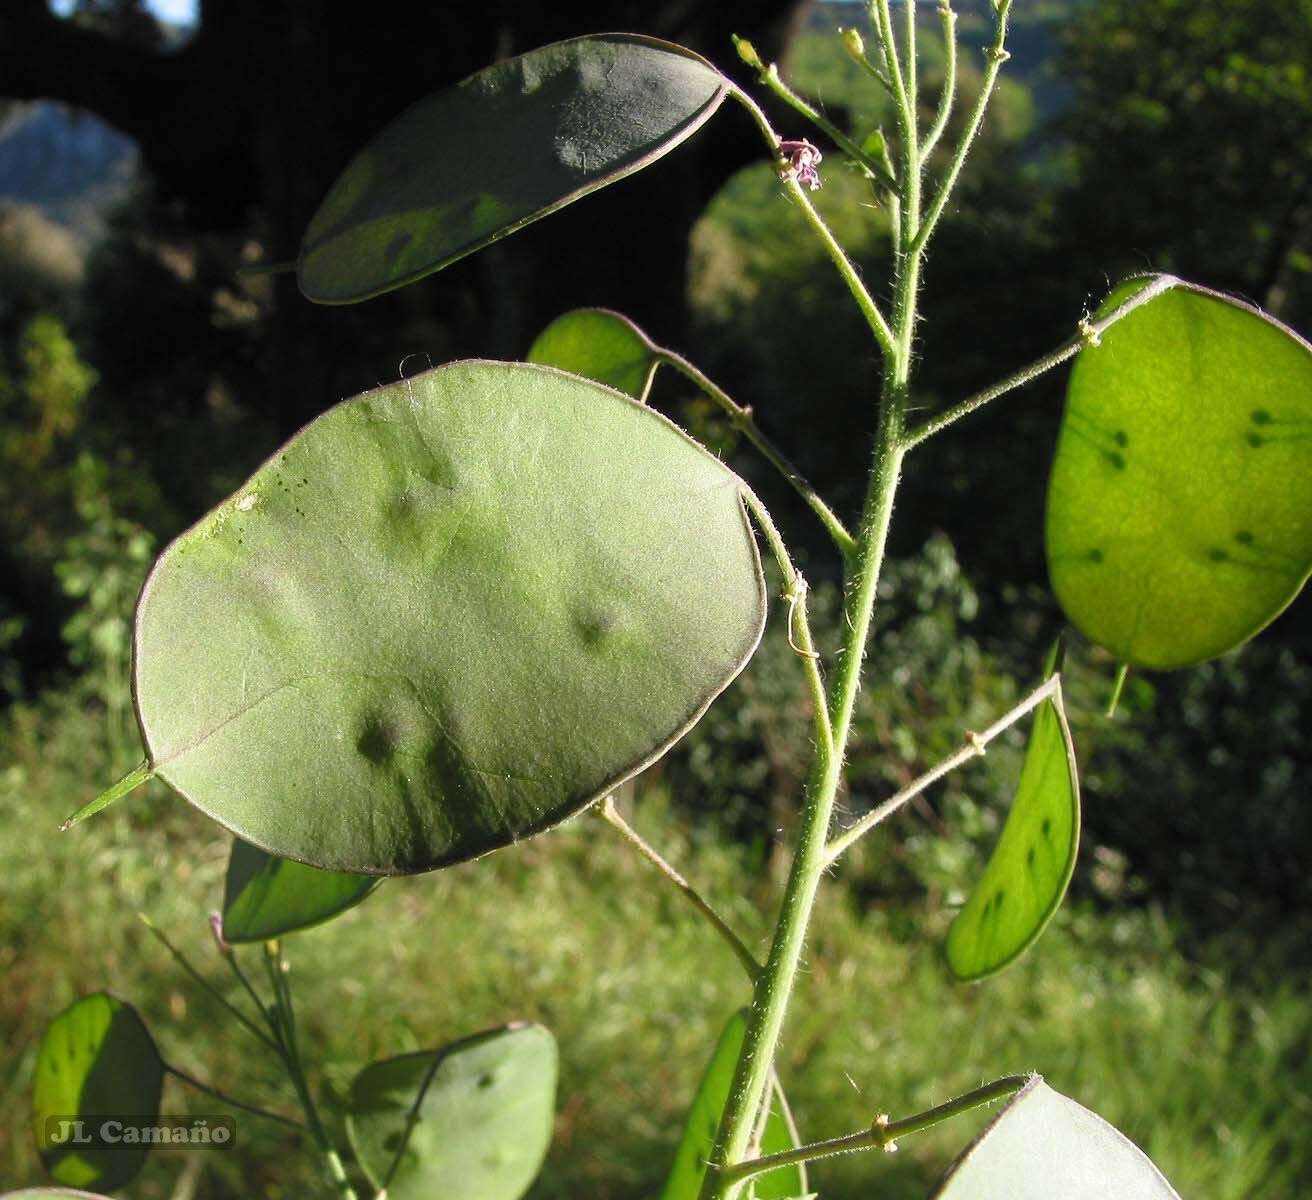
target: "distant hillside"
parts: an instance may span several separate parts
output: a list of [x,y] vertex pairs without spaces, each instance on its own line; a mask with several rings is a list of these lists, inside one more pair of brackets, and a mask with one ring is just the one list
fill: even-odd
[[[1057,74],[1062,29],[1091,0],[1025,0],[1012,4],[1007,45],[1012,57],[1006,69],[1010,77],[1030,89],[1034,97],[1037,117],[1043,118],[1062,107],[1068,98]],[[853,0],[816,0],[807,23],[808,31],[828,34],[841,25],[866,29],[864,3]],[[964,54],[983,44],[992,21],[990,0],[953,0],[958,15],[959,43]],[[920,0],[924,12],[921,20],[931,28],[936,26],[933,4]],[[936,47],[927,47],[931,59],[937,57]]]
[[136,175],[138,156],[134,142],[96,116],[47,101],[8,105],[0,124],[0,200],[11,206],[33,206],[45,219],[60,224],[85,241],[93,240],[100,233],[106,210],[125,195]]

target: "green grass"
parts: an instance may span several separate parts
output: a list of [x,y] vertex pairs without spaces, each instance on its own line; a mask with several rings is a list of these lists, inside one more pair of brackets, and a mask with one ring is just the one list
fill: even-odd
[[[1188,966],[1174,954],[1170,929],[1149,914],[1066,914],[1015,969],[980,987],[953,986],[941,965],[940,942],[950,914],[929,898],[907,919],[859,897],[848,881],[882,851],[865,849],[826,886],[780,1065],[805,1136],[819,1138],[856,1130],[881,1111],[903,1116],[1000,1074],[1033,1069],[1125,1129],[1152,1154],[1186,1198],[1297,1197],[1312,1177],[1312,1149],[1304,1133],[1312,1096],[1312,1023],[1304,978],[1261,984],[1244,973]],[[461,869],[385,884],[359,909],[287,943],[304,1042],[322,1087],[339,1093],[362,1064],[522,1017],[546,1022],[562,1043],[556,1142],[531,1200],[634,1200],[657,1192],[687,1103],[719,1028],[746,992],[732,955],[603,823],[585,814],[561,830]],[[138,1005],[169,1060],[231,1092],[292,1112],[291,1094],[267,1057],[179,972],[134,916],[143,909],[221,986],[228,979],[209,939],[206,916],[219,902],[228,844],[220,829],[155,785],[68,834],[56,834],[58,820],[133,759],[130,741],[105,738],[101,713],[60,697],[10,712],[0,739],[0,1182],[16,1187],[41,1182],[26,1115],[34,1048],[44,1022],[77,995],[105,987]],[[239,1113],[236,1150],[161,1149],[125,1195],[142,1200],[170,1197],[284,1197],[326,1194],[308,1151],[276,1128]],[[766,933],[756,910],[777,898],[778,880],[762,876],[739,851],[675,814],[656,785],[639,793],[634,819],[739,926],[754,947]],[[896,1155],[858,1155],[812,1173],[825,1200],[919,1199],[981,1121],[964,1120],[907,1142]],[[217,1112],[222,1106],[168,1083],[168,1111]]]

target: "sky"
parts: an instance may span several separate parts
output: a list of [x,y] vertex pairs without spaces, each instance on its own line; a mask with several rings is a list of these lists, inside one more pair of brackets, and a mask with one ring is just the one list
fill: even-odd
[[174,24],[194,24],[197,17],[197,0],[147,0],[146,7],[162,20]]
[[[145,7],[161,20],[171,24],[182,25],[190,25],[195,23],[197,16],[197,0],[146,0]],[[58,15],[67,15],[75,8],[76,0],[52,0],[51,6]]]

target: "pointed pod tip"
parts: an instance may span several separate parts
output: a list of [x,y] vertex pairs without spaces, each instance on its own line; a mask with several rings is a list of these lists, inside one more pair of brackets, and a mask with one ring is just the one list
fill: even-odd
[[121,779],[70,815],[59,826],[59,832],[65,832],[86,819],[98,813],[140,786],[154,776],[154,769],[148,760],[140,764]]
[[1050,650],[1045,667],[1045,678],[1061,673],[1064,667],[1067,646],[1065,630],[1061,630],[1057,636]]

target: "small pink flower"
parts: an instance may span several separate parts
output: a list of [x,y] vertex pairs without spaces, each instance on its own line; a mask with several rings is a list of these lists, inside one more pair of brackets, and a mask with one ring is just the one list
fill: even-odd
[[780,173],[785,178],[791,175],[797,179],[798,183],[814,191],[822,187],[817,168],[823,157],[818,147],[804,139],[780,141],[779,153],[783,162]]

